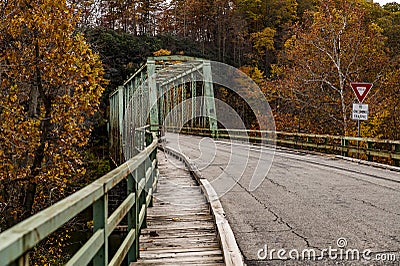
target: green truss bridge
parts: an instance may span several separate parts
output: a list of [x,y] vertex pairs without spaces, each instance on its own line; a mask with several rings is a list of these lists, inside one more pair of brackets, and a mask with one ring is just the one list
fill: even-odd
[[[280,132],[275,130],[272,112],[262,92],[252,80],[238,70],[218,62],[185,56],[149,57],[141,68],[110,95],[110,116],[109,120],[110,156],[117,168],[82,189],[0,234],[0,265],[29,265],[29,255],[41,241],[86,210],[91,210],[92,232],[89,237],[82,238],[82,244],[68,259],[67,265],[262,265],[273,262],[279,264],[302,265],[314,264],[329,265],[341,262],[372,264],[397,263],[400,259],[400,214],[398,208],[400,201],[400,141],[384,140],[351,137]],[[236,110],[216,96],[228,90],[243,100],[243,109],[248,108],[252,110],[251,118],[258,122],[251,129],[241,110]],[[353,257],[334,258],[322,251],[330,247],[339,250],[351,249]]]

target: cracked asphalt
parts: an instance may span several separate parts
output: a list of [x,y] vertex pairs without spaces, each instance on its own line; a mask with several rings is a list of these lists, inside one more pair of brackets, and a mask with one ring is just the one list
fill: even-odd
[[[216,141],[206,138],[173,134],[167,134],[167,145],[182,152],[196,164],[204,177],[209,180],[219,195],[228,220],[233,230],[240,249],[248,265],[400,265],[400,172],[360,164],[336,158],[332,155],[318,155],[301,152],[253,146],[241,143],[230,143],[226,141]],[[357,249],[361,258],[344,256],[344,251]],[[316,252],[302,256],[304,250],[312,250]],[[345,241],[345,246],[338,246],[339,239]],[[325,249],[336,249],[329,256]]]

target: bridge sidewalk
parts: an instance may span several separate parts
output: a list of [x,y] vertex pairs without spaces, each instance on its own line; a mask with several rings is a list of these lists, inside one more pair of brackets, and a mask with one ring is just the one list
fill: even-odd
[[158,156],[160,173],[157,191],[154,194],[154,203],[153,207],[148,209],[147,223],[148,227],[142,230],[140,238],[140,258],[136,263],[132,263],[131,266],[136,265],[224,265],[223,255],[218,240],[214,220],[210,212],[209,206],[197,182],[193,179],[183,163],[172,156],[159,151]]

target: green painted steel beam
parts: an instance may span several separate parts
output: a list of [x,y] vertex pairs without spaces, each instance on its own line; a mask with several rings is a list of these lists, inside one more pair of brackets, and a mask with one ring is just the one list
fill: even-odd
[[148,102],[149,100],[150,116],[150,121],[151,131],[156,132],[158,131],[159,116],[158,93],[156,79],[155,75],[156,71],[155,66],[155,61],[147,59],[147,69],[148,89],[149,97]]
[[178,126],[178,111],[176,107],[177,107],[178,103],[178,86],[177,86],[174,81],[173,86],[173,118],[173,124],[174,126]]
[[192,109],[192,115],[191,120],[192,118],[191,124],[193,128],[195,126],[196,114],[196,97],[197,93],[196,88],[196,82],[193,77],[193,72],[191,75],[190,89],[191,91]]
[[210,61],[204,61],[203,64],[204,89],[205,104],[206,112],[205,114],[208,118],[209,122],[209,126],[212,132],[212,134],[214,137],[218,129],[217,126],[217,121],[216,110],[214,94],[212,79],[212,74],[211,65]]
[[169,56],[164,56],[152,57],[148,57],[148,60],[157,61],[202,61],[205,59],[193,57],[181,55],[171,55]]
[[203,68],[203,64],[199,64],[186,69],[181,69],[177,68],[174,72],[168,69],[165,71],[169,71],[168,75],[161,76],[163,75],[162,71],[160,71],[161,73],[160,72],[161,77],[158,78],[158,82],[160,82],[162,86],[173,82],[182,78],[190,75],[194,73],[202,74],[199,71]]
[[182,92],[182,97],[181,95],[182,100],[181,109],[181,127],[183,127],[186,119],[186,111],[187,113],[186,106],[186,86],[184,78],[182,76],[181,80]]

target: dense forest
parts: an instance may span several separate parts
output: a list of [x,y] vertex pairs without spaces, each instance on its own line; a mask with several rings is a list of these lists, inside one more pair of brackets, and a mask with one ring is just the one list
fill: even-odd
[[[368,82],[374,85],[365,102],[370,106],[369,120],[362,123],[362,136],[387,139],[399,139],[400,109],[400,41],[400,4],[391,3],[384,6],[364,0],[64,0],[0,0],[0,227],[2,231],[71,193],[109,170],[107,131],[108,95],[141,65],[147,57],[162,49],[178,54],[201,57],[233,65],[248,74],[260,87],[271,105],[278,131],[318,133],[341,135],[356,135],[356,122],[351,119],[351,107],[357,101],[349,82]],[[45,248],[45,243],[33,259],[41,260],[41,264],[57,264],[63,261],[57,249]],[[217,94],[238,110],[242,102],[219,88]],[[62,237],[48,240],[62,249],[69,237],[66,228]],[[241,113],[245,120],[253,115]],[[245,123],[257,127],[250,120]]]
[[174,0],[170,1],[156,0],[125,0],[99,1],[72,1],[76,8],[81,11],[80,31],[84,32],[95,50],[100,53],[112,89],[136,69],[145,58],[159,49],[166,49],[176,53],[207,58],[223,62],[240,68],[257,82],[267,97],[275,115],[277,130],[286,131],[351,135],[356,135],[356,122],[351,120],[352,103],[357,102],[349,82],[368,82],[375,84],[365,103],[370,104],[370,119],[362,124],[362,136],[379,138],[398,139],[399,119],[398,96],[399,86],[397,80],[399,65],[400,5],[395,2],[382,6],[371,1],[297,0]]

